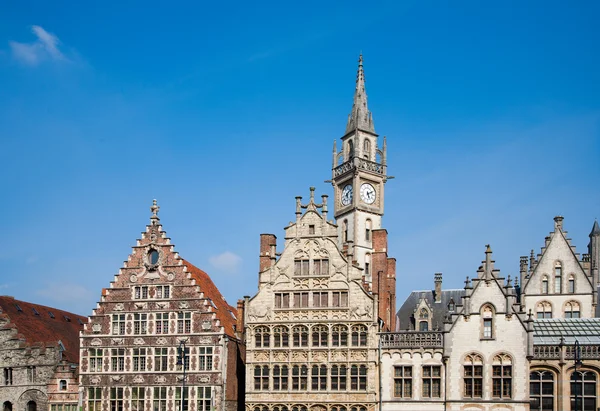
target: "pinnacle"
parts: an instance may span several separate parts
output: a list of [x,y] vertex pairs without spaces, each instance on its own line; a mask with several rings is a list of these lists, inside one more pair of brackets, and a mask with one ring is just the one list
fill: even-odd
[[590,236],[600,236],[600,227],[597,220],[595,220],[594,223],[592,230],[590,234]]
[[359,57],[356,84],[352,110],[349,116],[346,129],[346,133],[356,129],[360,129],[374,133],[374,127],[372,119],[372,113],[368,110],[367,101],[367,96],[365,88],[365,79],[363,65],[363,57],[361,52]]
[[157,205],[157,201],[155,198],[153,201],[152,207],[151,205],[150,209],[152,213],[151,220],[159,220],[158,213],[160,206]]

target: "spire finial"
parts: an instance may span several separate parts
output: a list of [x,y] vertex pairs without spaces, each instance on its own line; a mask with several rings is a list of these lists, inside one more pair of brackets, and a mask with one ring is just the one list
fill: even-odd
[[153,201],[152,207],[151,205],[150,209],[152,213],[151,220],[159,220],[158,213],[158,212],[160,208],[157,204],[157,200],[155,198]]
[[367,102],[367,97],[365,87],[365,82],[363,64],[363,57],[361,51],[358,61],[358,67],[355,92],[352,110],[349,116],[346,129],[346,133],[356,129],[360,129],[374,133],[374,127],[371,113],[368,109]]

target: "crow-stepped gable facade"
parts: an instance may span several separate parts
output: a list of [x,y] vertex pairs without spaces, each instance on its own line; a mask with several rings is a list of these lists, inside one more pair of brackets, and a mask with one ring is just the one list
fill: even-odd
[[371,115],[367,108],[361,56],[359,66],[354,105],[343,140],[343,151],[334,155],[333,183],[335,188],[334,209],[338,224],[328,220],[328,197],[324,196],[317,203],[312,186],[308,202],[303,204],[301,196],[296,198],[295,220],[286,227],[283,251],[278,254],[276,235],[262,234],[260,240],[259,286],[257,294],[242,301],[246,347],[246,411],[374,411],[377,407],[379,387],[378,366],[378,332],[395,328],[395,260],[387,256],[387,231],[380,229],[383,210],[383,184],[386,178],[382,164],[375,161],[378,151]]
[[236,337],[236,310],[227,303],[207,274],[180,257],[160,224],[156,200],[151,208],[152,213],[149,225],[108,288],[103,290],[101,299],[82,332],[80,384],[83,392],[83,409],[87,411],[125,410],[136,411],[150,410],[159,411],[234,411],[243,405],[243,393],[238,384],[242,371],[242,350]]

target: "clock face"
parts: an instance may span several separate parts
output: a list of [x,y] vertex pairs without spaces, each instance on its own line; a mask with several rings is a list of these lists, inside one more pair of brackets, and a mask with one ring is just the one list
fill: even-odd
[[360,188],[360,196],[363,202],[367,203],[368,204],[373,204],[376,198],[376,193],[374,188],[371,184],[365,183],[363,183]]
[[349,185],[344,186],[341,196],[341,204],[345,206],[349,205],[352,201],[353,197],[353,189],[352,185],[348,184]]

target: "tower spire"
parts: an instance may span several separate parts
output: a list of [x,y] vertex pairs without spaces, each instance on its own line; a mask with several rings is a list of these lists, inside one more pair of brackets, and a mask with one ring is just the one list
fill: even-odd
[[374,126],[372,117],[372,113],[368,109],[367,100],[367,96],[365,88],[365,82],[363,64],[363,57],[361,52],[358,62],[358,68],[355,91],[352,109],[348,119],[346,130],[347,133],[353,130],[358,129],[374,133]]

